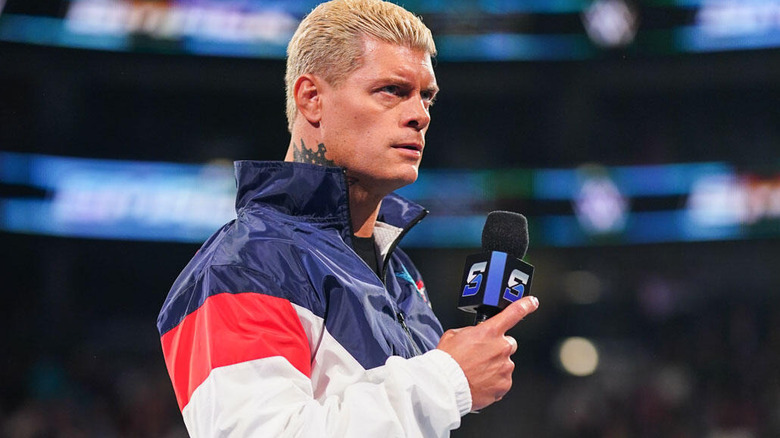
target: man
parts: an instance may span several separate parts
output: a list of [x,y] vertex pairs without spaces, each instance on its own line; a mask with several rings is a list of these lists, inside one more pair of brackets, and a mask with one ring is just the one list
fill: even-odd
[[438,90],[430,58],[436,51],[429,31],[416,16],[397,6],[376,0],[338,0],[320,5],[305,18],[288,46],[287,109],[291,139],[285,162],[237,162],[237,218],[211,237],[177,279],[157,319],[166,362],[188,431],[193,436],[315,436],[319,437],[446,436],[459,425],[461,416],[499,400],[510,388],[516,342],[503,334],[539,305],[534,297],[525,297],[482,325],[444,332],[429,306],[420,274],[406,255],[396,246],[401,237],[428,212],[391,192],[416,180],[430,118],[429,110]]

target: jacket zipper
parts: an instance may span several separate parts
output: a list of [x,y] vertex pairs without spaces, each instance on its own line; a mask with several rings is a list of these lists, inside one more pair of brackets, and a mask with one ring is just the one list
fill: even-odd
[[406,326],[404,313],[400,311],[396,311],[396,316],[398,321],[401,325],[405,332],[413,347],[415,356],[421,355],[422,353],[414,340],[410,330],[407,324]]
[[[383,265],[381,269],[380,281],[386,285],[387,268],[393,252],[398,243],[411,228],[418,223],[428,214],[428,210],[423,210],[418,216],[408,223],[406,227],[402,231],[396,238],[389,249],[386,257],[383,261]],[[399,310],[396,310],[396,318],[402,327],[413,348],[414,356],[422,355],[422,352],[416,342],[415,342],[411,332],[405,321],[405,316],[403,312]]]
[[[387,272],[387,267],[393,251],[402,238],[412,227],[418,223],[428,214],[427,210],[423,209],[420,214],[407,224],[407,225],[396,238],[390,247],[380,269],[382,271],[376,275],[382,284],[386,285],[385,281]],[[405,321],[405,316],[401,310],[395,310],[397,319],[404,331],[413,348],[414,356],[422,355],[422,352],[414,340],[411,332]],[[347,200],[349,197],[349,189],[348,184],[345,184],[347,192]],[[342,174],[346,181],[346,169],[342,169]],[[370,266],[358,256],[358,257],[370,270]],[[349,206],[347,202],[348,213],[347,217],[352,217],[349,213]]]

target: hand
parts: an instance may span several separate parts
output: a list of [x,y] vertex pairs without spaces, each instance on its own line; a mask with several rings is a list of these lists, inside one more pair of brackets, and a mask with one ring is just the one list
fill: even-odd
[[535,297],[527,296],[513,303],[495,316],[476,326],[449,330],[444,333],[437,347],[451,355],[461,367],[469,383],[472,399],[472,410],[479,410],[501,399],[511,389],[514,364],[509,357],[517,350],[517,344],[514,338],[504,334],[526,316],[536,310],[540,304]]

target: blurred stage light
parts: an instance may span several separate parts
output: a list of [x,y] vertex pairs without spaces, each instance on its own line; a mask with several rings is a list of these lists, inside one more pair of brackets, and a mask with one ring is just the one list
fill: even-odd
[[578,191],[574,196],[573,207],[578,220],[586,232],[590,234],[607,234],[623,232],[629,211],[629,203],[609,174],[608,168],[597,165],[587,165],[578,169],[580,180]]
[[561,367],[568,373],[575,376],[587,376],[593,374],[599,366],[599,354],[597,349],[593,342],[588,339],[580,337],[570,337],[563,341],[560,345],[558,352],[558,357]]
[[654,379],[654,386],[665,402],[673,406],[682,406],[690,400],[691,395],[694,391],[694,379],[689,368],[683,365],[666,364],[658,372]]
[[583,13],[582,19],[586,31],[591,40],[596,44],[603,47],[623,47],[634,41],[638,27],[638,14],[633,10],[622,0],[597,0],[588,7]]
[[564,275],[563,282],[564,293],[570,302],[577,304],[591,304],[596,302],[601,298],[602,292],[602,282],[593,272],[584,271],[575,271],[569,272]]
[[714,37],[745,36],[769,34],[780,29],[780,3],[774,0],[762,1],[746,1],[742,0],[736,1],[718,0],[720,1],[705,1],[698,10],[695,19],[696,23],[705,33]]

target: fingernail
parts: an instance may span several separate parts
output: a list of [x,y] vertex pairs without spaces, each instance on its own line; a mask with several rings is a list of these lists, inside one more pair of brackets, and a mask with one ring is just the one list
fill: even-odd
[[530,298],[535,308],[539,306],[539,303],[538,299],[534,296],[530,296]]

